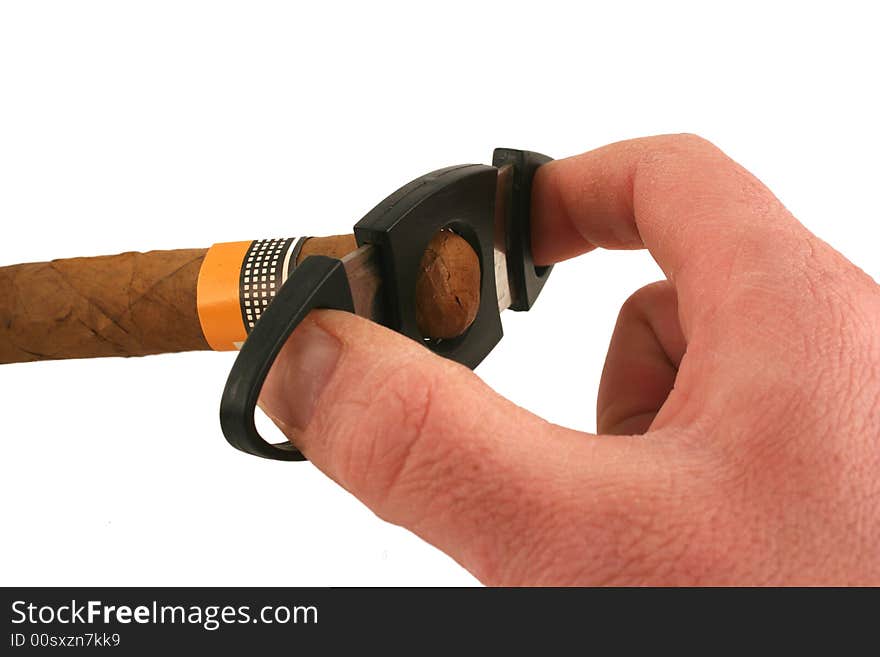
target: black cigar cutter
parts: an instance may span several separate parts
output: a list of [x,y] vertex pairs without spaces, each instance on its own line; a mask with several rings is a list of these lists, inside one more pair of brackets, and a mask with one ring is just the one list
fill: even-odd
[[[494,151],[492,166],[476,164],[453,166],[423,175],[390,195],[353,226],[358,246],[373,245],[381,277],[382,324],[419,342],[440,355],[474,369],[502,338],[501,309],[527,311],[532,307],[553,267],[536,267],[532,258],[530,224],[531,187],[536,170],[551,158],[532,152],[501,148]],[[310,256],[296,267],[247,337],[230,372],[221,401],[220,416],[222,431],[231,445],[250,454],[283,461],[300,461],[306,458],[291,443],[269,444],[256,430],[254,415],[260,391],[274,361],[293,331],[312,309],[322,308],[356,312],[351,286],[343,261],[325,256]],[[449,228],[466,240],[478,255],[481,269],[480,302],[476,317],[463,336],[447,340],[426,340],[416,327],[415,284],[422,255],[437,230]]]

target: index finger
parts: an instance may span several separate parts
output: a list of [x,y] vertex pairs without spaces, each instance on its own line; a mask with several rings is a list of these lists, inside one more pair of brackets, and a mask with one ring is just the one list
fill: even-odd
[[782,280],[791,275],[792,265],[810,252],[809,234],[762,183],[708,141],[692,135],[668,135],[620,142],[578,156],[549,163],[537,170],[532,193],[532,247],[536,265],[552,264],[598,247],[617,249],[647,248],[678,291],[683,330],[704,312],[714,312],[732,289],[747,279],[749,285]]

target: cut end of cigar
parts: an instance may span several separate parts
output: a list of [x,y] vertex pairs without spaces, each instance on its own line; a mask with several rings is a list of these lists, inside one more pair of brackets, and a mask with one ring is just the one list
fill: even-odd
[[416,284],[416,317],[419,330],[426,337],[437,339],[450,339],[462,335],[475,319],[479,308],[481,275],[479,258],[467,241],[449,229],[442,229],[433,237],[421,260],[419,277]]

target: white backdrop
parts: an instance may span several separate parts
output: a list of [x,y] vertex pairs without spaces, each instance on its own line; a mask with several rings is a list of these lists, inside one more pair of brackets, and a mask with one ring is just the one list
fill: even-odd
[[[360,3],[176,2],[4,2],[0,12],[0,264],[136,250],[209,246],[212,242],[346,231],[372,206],[403,183],[434,168],[466,162],[488,162],[494,146],[528,147],[560,158],[625,138],[668,132],[694,131],[714,141],[765,181],[802,221],[877,279],[880,134],[877,71],[880,53],[869,3],[746,3],[506,2]],[[233,354],[193,354],[0,366],[0,583],[7,585],[456,585],[476,582],[452,560],[401,529],[385,524],[307,464],[287,464],[251,458],[228,447],[220,432],[216,410]],[[509,398],[553,421],[594,431],[594,396],[618,306],[637,288],[661,276],[648,254],[598,252],[558,266],[533,313],[504,315],[506,336],[477,373]]]

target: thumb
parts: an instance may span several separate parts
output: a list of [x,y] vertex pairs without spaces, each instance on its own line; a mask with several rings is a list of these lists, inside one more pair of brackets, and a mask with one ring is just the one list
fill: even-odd
[[583,449],[584,436],[551,425],[496,394],[467,368],[439,357],[412,340],[347,312],[314,310],[296,330],[279,355],[263,387],[260,406],[311,461],[385,520],[408,528],[453,557],[483,581],[497,579],[512,548],[522,547],[542,517],[556,516],[554,489],[562,493],[571,483],[565,466],[572,450]]

